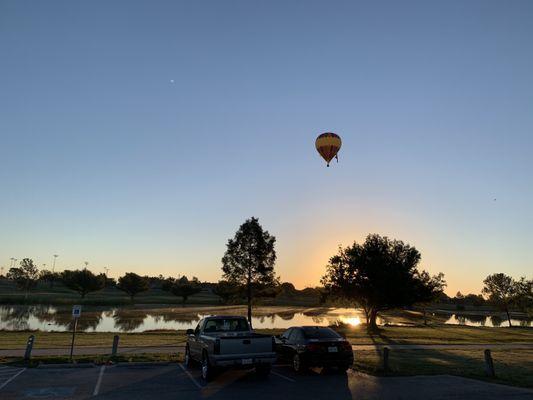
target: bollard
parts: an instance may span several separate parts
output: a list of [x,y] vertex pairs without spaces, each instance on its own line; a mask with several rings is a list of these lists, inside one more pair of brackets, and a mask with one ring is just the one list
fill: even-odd
[[111,354],[113,357],[117,355],[118,346],[119,340],[119,335],[115,335],[113,339],[112,354]]
[[388,347],[384,347],[383,350],[383,371],[386,372],[389,370],[389,349]]
[[493,360],[492,358],[490,349],[489,349],[484,350],[485,365],[486,375],[492,378],[496,376],[494,368]]
[[27,361],[31,359],[31,354],[35,338],[34,335],[30,335],[27,341],[26,352],[25,350],[24,360]]

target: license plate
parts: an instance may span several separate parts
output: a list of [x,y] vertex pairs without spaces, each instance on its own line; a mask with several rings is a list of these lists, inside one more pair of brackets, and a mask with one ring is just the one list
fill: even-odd
[[328,352],[332,353],[337,352],[338,352],[338,348],[334,346],[330,346],[332,347],[328,347]]
[[249,358],[247,359],[242,359],[242,365],[249,365],[253,364],[253,359]]

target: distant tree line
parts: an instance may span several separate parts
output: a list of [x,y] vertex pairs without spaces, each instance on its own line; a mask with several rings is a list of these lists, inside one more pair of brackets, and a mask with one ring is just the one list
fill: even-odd
[[[522,277],[517,280],[502,273],[491,274],[485,278],[482,294],[457,294],[450,299],[443,291],[446,286],[443,273],[432,275],[420,268],[421,255],[415,247],[398,240],[371,233],[363,243],[355,243],[345,248],[339,247],[338,252],[330,258],[319,288],[309,288],[302,291],[319,297],[321,304],[330,299],[363,309],[369,329],[377,329],[377,319],[380,313],[390,309],[420,306],[425,310],[430,303],[452,303],[460,310],[468,306],[490,305],[504,311],[511,327],[511,310],[521,310],[531,315],[533,311],[533,281]],[[51,286],[60,283],[83,297],[111,286],[122,291],[134,302],[137,295],[153,290],[160,290],[181,298],[183,303],[203,290],[217,294],[223,303],[247,304],[250,323],[252,318],[252,306],[257,298],[272,298],[282,294],[288,296],[297,291],[291,283],[281,283],[273,268],[277,258],[275,248],[276,238],[263,228],[256,217],[252,217],[239,226],[234,236],[228,240],[225,253],[221,260],[223,277],[218,283],[202,283],[195,277],[141,276],[131,271],[115,280],[103,274],[95,274],[87,269],[67,270],[60,273],[47,270],[39,271],[31,259],[26,258],[21,261],[19,267],[11,267],[7,275],[26,296],[40,281]]]
[[61,284],[65,287],[79,294],[83,300],[90,293],[101,291],[107,287],[112,287],[122,291],[129,296],[132,302],[138,294],[154,289],[161,289],[181,298],[184,304],[190,296],[199,293],[202,289],[202,285],[196,276],[190,280],[185,276],[175,279],[161,276],[155,277],[141,276],[132,272],[126,273],[117,280],[107,277],[104,273],[96,274],[86,268],[73,270],[68,269],[61,272],[53,272],[46,269],[39,271],[32,259],[24,258],[20,263],[20,267],[13,267],[9,269],[6,278],[13,281],[20,290],[24,291],[25,297],[41,282],[52,288],[57,284]]

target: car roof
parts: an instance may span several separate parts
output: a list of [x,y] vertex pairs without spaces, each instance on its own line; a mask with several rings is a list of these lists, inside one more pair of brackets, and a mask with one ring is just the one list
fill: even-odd
[[207,319],[228,319],[232,318],[239,319],[247,319],[243,316],[227,315],[217,315],[213,316],[208,316],[204,318]]
[[303,325],[305,326],[294,326],[286,329],[303,329],[308,328],[325,329],[329,329],[333,330],[329,327],[325,326],[307,325]]

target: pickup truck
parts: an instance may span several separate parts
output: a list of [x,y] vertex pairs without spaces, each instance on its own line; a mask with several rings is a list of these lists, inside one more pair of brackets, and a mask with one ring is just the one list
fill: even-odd
[[200,362],[202,377],[205,381],[210,381],[215,375],[218,368],[250,368],[255,367],[256,373],[260,376],[267,376],[270,372],[271,366],[276,361],[275,342],[272,336],[255,333],[250,327],[246,318],[239,316],[209,316],[200,320],[196,328],[187,330],[187,340],[185,352],[185,366],[189,367],[194,362]]

